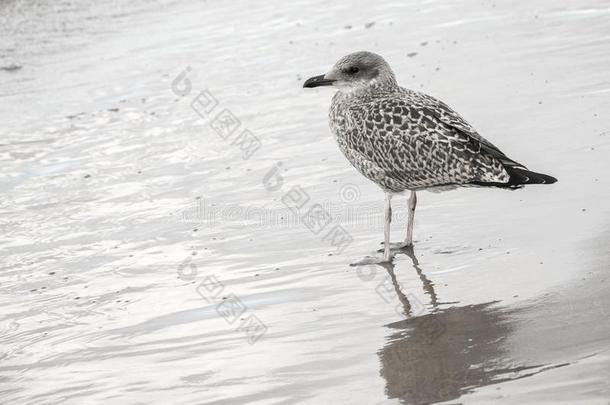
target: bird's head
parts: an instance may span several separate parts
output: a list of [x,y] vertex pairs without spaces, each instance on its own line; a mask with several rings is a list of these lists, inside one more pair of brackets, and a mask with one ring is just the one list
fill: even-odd
[[330,71],[325,74],[312,77],[305,81],[303,87],[307,88],[323,86],[333,86],[344,92],[350,92],[365,88],[374,87],[397,87],[395,76],[387,62],[380,56],[374,53],[366,51],[360,51],[348,55],[341,58],[333,67]]

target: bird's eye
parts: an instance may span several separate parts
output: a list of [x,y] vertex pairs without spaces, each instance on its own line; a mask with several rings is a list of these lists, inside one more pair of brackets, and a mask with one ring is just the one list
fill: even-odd
[[359,72],[359,68],[355,66],[351,66],[345,71],[349,74],[355,74]]

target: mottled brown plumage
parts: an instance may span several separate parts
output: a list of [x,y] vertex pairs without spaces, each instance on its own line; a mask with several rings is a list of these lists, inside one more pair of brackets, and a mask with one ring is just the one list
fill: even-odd
[[[340,59],[328,74],[310,78],[303,87],[312,87],[332,85],[339,89],[332,101],[329,116],[331,129],[341,150],[348,160],[360,173],[380,186],[388,195],[387,210],[391,194],[410,190],[412,194],[410,208],[414,213],[416,200],[415,191],[426,189],[437,190],[465,186],[489,186],[515,189],[527,184],[553,183],[557,180],[550,176],[529,171],[524,166],[509,158],[495,146],[481,136],[457,113],[444,103],[428,95],[400,87],[397,83],[393,72],[385,60],[378,55],[368,52],[356,52]],[[413,242],[410,229],[405,244],[409,245]],[[386,251],[384,257],[389,258],[388,241],[386,236]]]
[[476,183],[508,183],[509,177],[499,158],[502,154],[488,142],[487,151],[483,146],[483,142],[471,135],[476,133],[467,127],[467,123],[460,119],[462,130],[451,124],[450,117],[459,117],[455,113],[442,116],[438,107],[440,102],[420,93],[400,88],[389,91],[337,93],[333,99],[330,111],[330,125],[341,150],[350,162],[366,177],[388,191],[397,192],[442,186],[469,185]]

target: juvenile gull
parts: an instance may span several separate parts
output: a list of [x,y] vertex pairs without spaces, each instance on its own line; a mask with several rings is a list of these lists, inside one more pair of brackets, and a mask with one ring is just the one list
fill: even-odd
[[331,129],[343,154],[360,173],[378,185],[385,192],[384,261],[391,261],[390,248],[391,199],[393,194],[409,191],[407,232],[405,241],[396,247],[412,246],[414,217],[417,200],[416,192],[420,190],[444,190],[462,186],[497,187],[508,189],[516,189],[528,184],[551,184],[557,181],[554,177],[529,171],[526,167],[509,158],[495,146],[481,136],[457,113],[444,103],[428,95],[400,87],[388,63],[380,55],[364,51],[350,54],[340,59],[328,73],[308,79],[302,87],[334,86],[338,89],[332,100],[329,115]]

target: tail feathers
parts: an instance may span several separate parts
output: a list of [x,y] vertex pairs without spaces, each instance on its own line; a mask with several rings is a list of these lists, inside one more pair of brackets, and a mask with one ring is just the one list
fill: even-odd
[[506,183],[482,182],[472,182],[471,184],[478,186],[487,186],[512,189],[517,189],[521,188],[525,185],[532,184],[552,184],[558,181],[556,178],[548,175],[530,171],[521,166],[513,166],[505,165],[504,167],[509,175],[509,181]]
[[530,184],[552,184],[558,181],[552,176],[530,171],[525,167],[519,163],[509,158],[495,147],[491,147],[488,145],[480,145],[484,151],[492,156],[500,162],[510,177],[508,183],[477,182],[470,183],[479,186],[490,186],[503,188],[516,189],[521,188],[525,185]]

